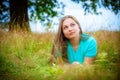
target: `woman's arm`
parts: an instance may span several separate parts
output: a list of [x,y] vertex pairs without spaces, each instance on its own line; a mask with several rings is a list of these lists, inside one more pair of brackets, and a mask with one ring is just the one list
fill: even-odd
[[87,64],[92,64],[94,62],[95,58],[94,57],[92,58],[85,57],[85,59],[84,63]]

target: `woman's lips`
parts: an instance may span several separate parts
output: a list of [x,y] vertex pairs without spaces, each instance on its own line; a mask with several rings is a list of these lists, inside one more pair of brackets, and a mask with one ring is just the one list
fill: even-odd
[[75,32],[70,32],[69,35],[73,35],[74,33]]

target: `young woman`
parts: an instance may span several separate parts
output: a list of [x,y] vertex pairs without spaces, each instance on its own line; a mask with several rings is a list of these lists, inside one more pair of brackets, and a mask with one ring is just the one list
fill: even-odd
[[76,18],[70,15],[66,15],[68,16],[63,17],[60,22],[58,32],[55,39],[55,42],[54,42],[52,51],[51,60],[49,61],[54,62],[58,62],[58,64],[63,64],[65,62],[72,64],[92,64],[96,55],[97,51],[97,44],[95,39],[91,36],[87,34],[83,34],[81,27],[79,23]]

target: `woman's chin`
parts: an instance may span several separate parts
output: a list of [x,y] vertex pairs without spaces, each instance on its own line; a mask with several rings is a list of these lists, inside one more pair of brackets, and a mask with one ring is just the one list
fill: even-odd
[[71,40],[75,38],[74,36],[69,36],[68,39]]

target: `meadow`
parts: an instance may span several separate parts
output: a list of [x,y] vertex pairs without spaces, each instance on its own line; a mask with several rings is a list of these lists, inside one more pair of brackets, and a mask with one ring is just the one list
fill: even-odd
[[36,33],[16,32],[0,32],[0,80],[109,80],[120,80],[120,76],[119,78],[120,72],[120,32],[118,31],[107,31],[99,30],[101,31],[93,32],[89,32],[90,35],[94,36],[97,41],[98,45],[98,50],[97,55],[95,61],[93,65],[66,65],[60,66],[56,64],[51,65],[47,62],[49,62],[52,46],[55,35],[53,32],[40,33]]

